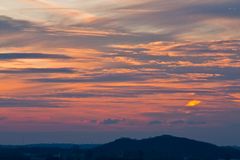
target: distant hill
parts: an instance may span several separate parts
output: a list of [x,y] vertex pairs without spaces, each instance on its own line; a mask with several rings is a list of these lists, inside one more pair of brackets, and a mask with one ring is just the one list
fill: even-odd
[[236,149],[229,147],[221,147],[208,143],[183,138],[166,135],[145,139],[139,140],[126,138],[122,138],[110,143],[94,148],[89,156],[89,159],[104,160],[207,160],[230,159],[240,159],[240,151]]
[[232,146],[232,148],[234,148],[238,150],[240,150],[240,146]]
[[101,145],[97,144],[74,144],[68,143],[70,144],[64,143],[54,143],[50,144],[46,143],[41,143],[43,144],[36,144],[20,145],[0,145],[0,149],[3,148],[7,148],[11,149],[16,148],[35,148],[52,149],[69,149],[74,148],[87,149],[91,149]]
[[218,146],[208,143],[197,141],[185,138],[176,137],[167,135],[155,137],[140,140],[127,138],[121,138],[112,142],[102,145],[87,145],[65,144],[38,144],[18,146],[0,146],[0,160],[240,160],[240,151],[238,147],[222,147]]
[[68,144],[62,143],[64,144],[58,143],[54,143],[52,144],[38,144],[26,145],[23,147],[36,148],[56,148],[67,149],[76,148],[87,149],[91,149],[96,147],[100,145],[98,144]]

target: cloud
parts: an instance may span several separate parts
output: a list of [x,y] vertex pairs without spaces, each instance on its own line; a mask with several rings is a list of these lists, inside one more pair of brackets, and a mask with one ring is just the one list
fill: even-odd
[[93,98],[100,97],[125,98],[134,97],[136,98],[141,96],[150,95],[165,94],[163,95],[170,94],[189,94],[193,93],[201,95],[211,95],[215,94],[215,92],[210,90],[198,88],[193,89],[183,88],[179,88],[177,89],[169,87],[163,87],[143,86],[109,86],[99,85],[100,81],[97,86],[96,86],[85,91],[65,91],[67,90],[61,91],[56,92],[58,93],[53,93],[50,95],[41,95],[44,97],[48,97],[69,98]]
[[31,99],[15,98],[0,98],[0,108],[57,108],[61,107],[60,105],[56,103],[57,102],[53,100],[39,99]]
[[201,101],[197,100],[193,100],[189,101],[186,105],[188,107],[194,107],[199,105],[200,103],[201,105]]
[[[31,124],[38,130],[47,130],[46,126],[51,126],[50,130],[86,130],[92,133],[98,131],[107,126],[120,126],[126,130],[133,130],[143,134],[153,132],[157,133],[177,128],[182,133],[182,128],[190,131],[189,133],[197,132],[193,128],[201,127],[224,126],[239,122],[239,72],[240,68],[239,13],[239,0],[208,0],[204,1],[164,0],[125,1],[121,3],[114,1],[94,1],[81,3],[76,1],[73,3],[42,0],[38,2],[33,0],[29,3],[23,2],[12,2],[14,10],[8,10],[8,2],[3,2],[0,8],[5,8],[6,15],[15,17],[0,16],[0,49],[1,74],[0,87],[0,106],[4,114],[17,121],[24,121],[21,117],[30,119],[38,125]],[[195,99],[203,103],[198,107],[185,107],[186,103]],[[117,118],[120,114],[125,116],[126,120]],[[48,108],[58,108],[51,112],[47,112]],[[16,125],[7,127],[16,131]],[[64,124],[54,124],[54,122],[64,122]],[[146,130],[147,126],[154,130]],[[33,129],[27,125],[26,129]],[[26,20],[18,20],[22,17]],[[28,124],[25,120],[24,124]]]
[[[57,22],[59,26],[60,25],[64,25],[66,23],[71,23],[69,24],[78,22],[85,23],[90,23],[96,20],[98,17],[93,14],[79,8],[77,9],[75,9],[76,5],[74,8],[65,7],[67,6],[63,4],[51,1],[41,0],[34,0],[36,1],[30,0],[24,0],[27,6],[35,6],[35,9],[39,9],[39,10],[43,11],[43,14],[46,14],[49,19],[49,21],[53,21],[55,25]],[[41,16],[41,13],[40,15],[38,18],[42,17]]]
[[183,120],[174,120],[169,123],[172,125],[181,125],[185,123],[185,121]]
[[203,125],[207,124],[207,122],[201,121],[187,121],[188,124],[193,125]]
[[175,117],[176,119],[176,116],[182,117],[186,117],[190,115],[187,113],[185,113],[181,111],[169,111],[165,112],[144,112],[140,114],[143,115],[145,117],[152,118],[156,118],[154,119],[158,118],[165,119],[170,119]]
[[[5,37],[5,42],[0,45],[3,46],[25,46],[31,44],[39,45],[40,44],[49,47],[54,46],[84,48],[106,49],[106,46],[113,44],[132,43],[130,44],[143,43],[160,40],[163,41],[170,40],[175,41],[183,38],[183,34],[193,33],[192,35],[204,34],[196,29],[200,27],[207,32],[206,34],[218,35],[220,33],[228,32],[225,26],[227,24],[218,23],[219,26],[214,25],[209,21],[214,17],[215,19],[224,17],[223,14],[231,16],[239,15],[238,1],[219,2],[213,1],[209,1],[204,3],[198,2],[188,3],[181,0],[176,1],[173,6],[173,2],[154,1],[134,4],[134,5],[126,3],[125,7],[113,6],[111,8],[111,13],[115,12],[114,16],[111,14],[105,17],[99,17],[94,14],[90,14],[90,16],[97,17],[86,23],[80,19],[86,16],[87,20],[89,13],[82,12],[76,9],[70,9],[66,10],[61,7],[61,11],[57,10],[58,7],[51,7],[56,8],[50,11],[50,10],[45,3],[40,3],[45,9],[48,8],[48,11],[54,15],[56,21],[58,21],[55,16],[59,17],[59,13],[66,23],[62,25],[50,25],[48,24],[50,17],[43,14],[45,18],[42,24],[33,22],[26,20],[18,20],[3,15],[0,22],[1,26],[0,31],[10,34],[11,32],[18,35],[7,39]],[[69,17],[68,14],[74,14],[85,15],[83,16],[78,16],[81,18],[74,19],[74,24],[66,22],[66,16]],[[62,4],[54,2],[46,2],[52,6],[61,6]],[[235,29],[233,25],[237,23],[236,19],[231,20],[231,28]],[[238,36],[235,31],[233,36],[237,37]],[[209,32],[209,30],[213,30],[216,32]],[[32,4],[39,4],[37,1]],[[228,33],[229,36],[233,33]],[[198,36],[200,40],[202,38]]]
[[[169,70],[170,73],[181,74],[191,73],[195,73],[212,74],[216,76],[212,76],[208,78],[207,79],[208,80],[213,80],[217,81],[222,80],[237,80],[240,78],[239,74],[237,74],[240,69],[240,67],[222,67],[218,66],[214,67],[208,66],[210,67],[204,66],[192,66],[184,67],[186,66],[181,66],[181,67],[170,69]],[[206,78],[205,80],[206,82]]]
[[28,30],[29,29],[34,29],[32,28],[38,29],[40,29],[40,27],[38,28],[37,25],[35,25],[32,23],[26,20],[17,20],[7,16],[1,16],[0,14],[0,33],[4,35],[10,34],[17,33]]
[[164,126],[178,126],[182,127],[197,126],[222,126],[231,123],[235,123],[239,113],[239,108],[233,107],[229,107],[228,109],[217,106],[217,108],[215,105],[215,108],[196,108],[192,109],[186,108],[181,108],[165,111],[167,112],[148,112],[142,113],[143,116],[147,118],[151,119],[151,121],[162,121],[161,125]]
[[34,82],[49,83],[98,83],[115,82],[121,82],[138,81],[143,81],[147,79],[148,75],[149,74],[144,75],[140,74],[136,73],[138,74],[121,73],[117,74],[112,73],[112,74],[93,75],[91,76],[93,77],[85,77],[67,78],[43,78],[35,79],[31,79],[29,80]]
[[214,17],[235,18],[239,18],[240,16],[240,2],[237,0],[231,0],[227,1],[221,2],[216,2],[216,1],[208,3],[202,4],[191,5],[184,8],[182,9],[184,10],[189,14],[198,14],[203,15],[214,18]]
[[0,61],[7,60],[25,59],[70,59],[71,57],[61,54],[54,54],[38,53],[0,53]]
[[152,120],[154,121],[149,121],[148,124],[151,125],[158,125],[162,124],[162,122],[157,120]]
[[[156,72],[153,78],[156,77],[160,78],[160,75],[165,76],[165,78],[176,78],[173,76],[180,76],[184,74],[187,80],[189,76],[185,74],[195,74],[195,77],[199,76],[200,77],[194,80],[205,81],[212,80],[210,81],[229,80],[235,80],[239,79],[238,73],[239,67],[239,41],[235,40],[231,40],[227,41],[220,41],[198,42],[154,42],[146,44],[132,45],[120,45],[112,48],[116,49],[116,54],[105,55],[103,56],[110,57],[117,62],[113,63],[110,67],[121,68],[126,68],[134,70],[141,70],[148,69]],[[192,77],[190,81],[194,81]]]
[[25,69],[2,69],[1,68],[0,73],[5,74],[31,74],[46,73],[62,73],[69,74],[77,72],[74,69],[70,68],[27,68]]
[[107,125],[111,125],[118,124],[124,120],[120,119],[114,119],[108,118],[110,119],[106,119],[101,122],[101,124]]
[[8,119],[6,116],[0,116],[0,121],[2,121]]
[[120,13],[126,15],[124,16],[119,15],[118,21],[125,25],[125,27],[132,30],[132,31],[147,32],[149,31],[157,33],[168,33],[172,37],[179,40],[190,39],[205,40],[209,38],[217,40],[220,35],[223,36],[239,38],[239,34],[234,34],[237,32],[229,32],[228,27],[234,30],[238,30],[237,26],[238,26],[240,22],[238,19],[240,15],[239,8],[239,1],[235,0],[224,1],[219,1],[213,0],[201,2],[199,1],[194,1],[190,3],[186,1],[181,0],[171,1],[165,2],[161,0],[153,0],[145,3],[119,8]]
[[190,125],[194,126],[199,125],[205,125],[208,123],[204,121],[189,120],[172,120],[174,121],[170,121],[169,124],[172,125]]
[[[190,116],[191,117],[186,117],[182,116],[181,119],[176,119],[178,113],[175,113],[176,115],[172,117],[167,118],[165,117],[160,117],[158,118],[162,120],[160,120],[156,119],[158,120],[152,120],[148,122],[148,125],[153,125],[170,126],[175,126],[173,127],[180,126],[199,126],[206,125],[207,123],[207,122],[200,119],[201,120],[197,120],[195,116],[194,118],[194,115]],[[170,119],[174,119],[175,120],[170,120]]]

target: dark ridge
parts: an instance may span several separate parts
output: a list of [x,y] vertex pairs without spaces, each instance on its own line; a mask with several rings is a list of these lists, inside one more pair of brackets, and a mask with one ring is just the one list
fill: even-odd
[[198,141],[185,138],[171,136],[169,135],[164,135],[162,136],[154,137],[145,139],[137,140],[126,138],[122,138],[117,140],[95,148],[93,151],[94,159],[103,160],[113,159],[120,160],[131,159],[158,160],[201,160],[210,160],[227,159],[231,158],[240,159],[240,151],[230,147],[220,147],[209,143],[203,142]]
[[189,139],[180,137],[176,137],[168,135],[162,135],[164,136],[153,137],[139,140],[135,139],[127,138],[121,138],[109,143],[102,145],[90,145],[68,144],[39,144],[16,146],[0,146],[0,160],[240,160],[240,150],[234,149],[239,147],[222,147],[208,143]]

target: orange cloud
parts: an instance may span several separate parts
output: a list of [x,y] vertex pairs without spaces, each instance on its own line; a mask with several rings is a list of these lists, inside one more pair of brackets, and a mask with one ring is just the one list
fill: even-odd
[[188,107],[194,107],[199,105],[200,103],[201,105],[201,101],[197,100],[193,100],[189,101],[186,105]]

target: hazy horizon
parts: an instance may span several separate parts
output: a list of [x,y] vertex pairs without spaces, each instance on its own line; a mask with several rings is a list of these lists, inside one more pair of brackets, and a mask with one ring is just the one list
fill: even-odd
[[[142,133],[141,135],[134,133],[117,133],[109,132],[103,133],[99,133],[98,132],[99,136],[95,138],[93,133],[71,133],[68,132],[59,134],[60,133],[54,133],[44,132],[46,133],[40,132],[41,133],[37,132],[38,133],[2,133],[0,134],[1,138],[0,137],[1,142],[0,145],[23,145],[46,144],[60,144],[93,145],[99,145],[108,143],[116,140],[122,138],[127,138],[136,139],[138,140],[167,135],[185,138],[194,140],[213,144],[219,146],[239,146],[240,148],[240,143],[236,142],[236,139],[224,139],[220,140],[212,135],[207,135],[209,134],[199,136],[199,137],[195,135],[173,134],[166,133],[162,134],[161,133],[157,134]],[[57,136],[59,138],[56,138],[56,134]],[[111,134],[111,136],[108,135]]]

